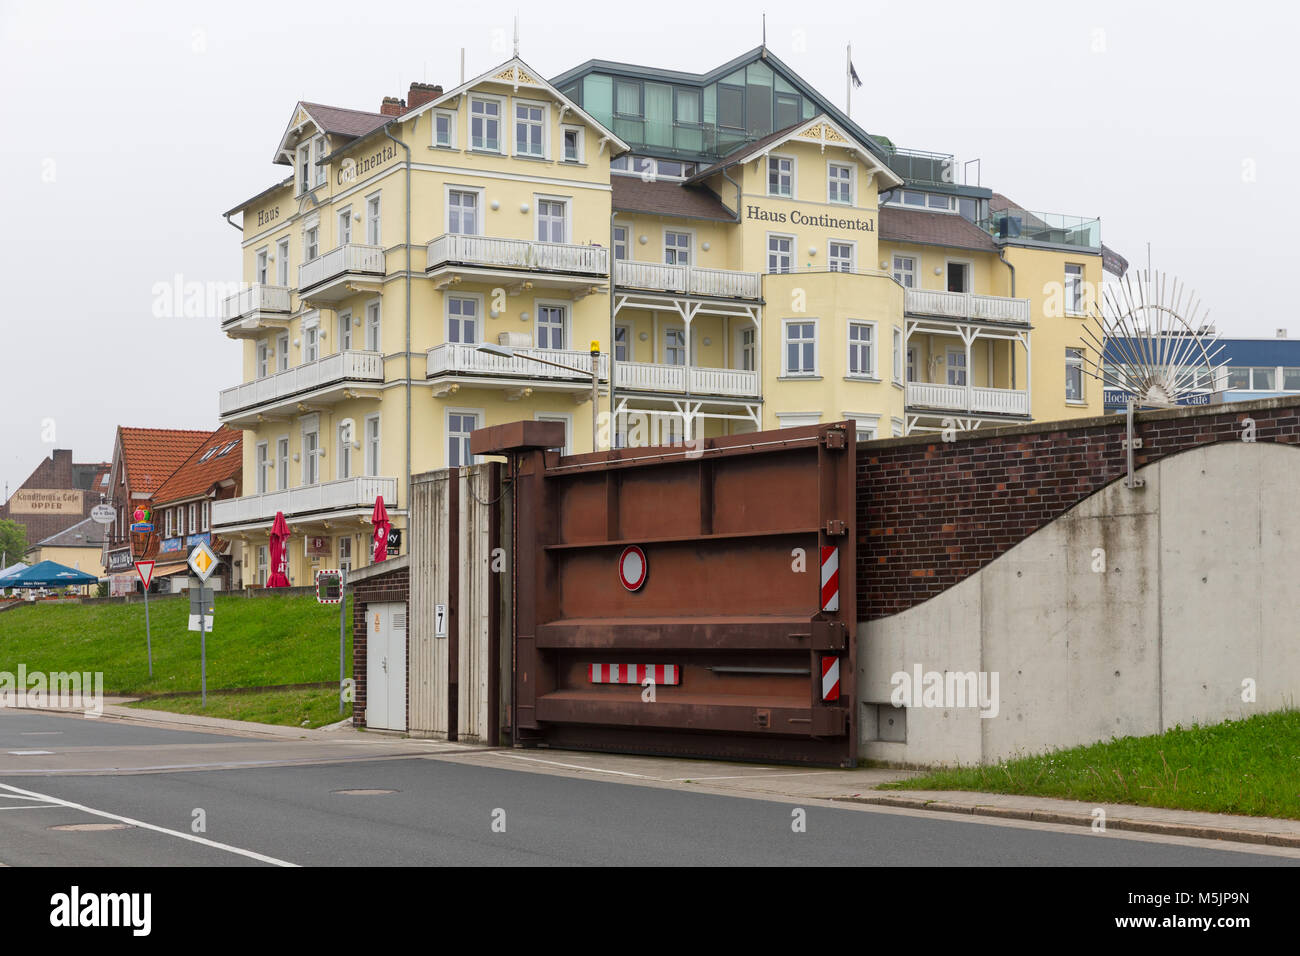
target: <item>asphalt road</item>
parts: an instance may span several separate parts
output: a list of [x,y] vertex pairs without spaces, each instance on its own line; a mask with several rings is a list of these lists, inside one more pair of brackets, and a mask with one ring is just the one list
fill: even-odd
[[[488,754],[451,757],[436,755],[178,772],[18,774],[0,769],[0,862],[12,866],[305,865],[771,865],[1172,866],[1297,865],[1295,858],[1081,831],[888,812],[879,809],[736,797],[487,765]],[[0,714],[0,753],[26,748],[55,750],[74,740],[78,746],[174,745],[197,737],[196,749],[232,737],[40,715]],[[795,809],[806,812],[806,832],[792,831]],[[197,835],[191,827],[199,809],[207,827]],[[380,790],[393,792],[348,795],[344,790]],[[267,745],[247,739],[255,753]],[[94,829],[50,829],[88,824]]]

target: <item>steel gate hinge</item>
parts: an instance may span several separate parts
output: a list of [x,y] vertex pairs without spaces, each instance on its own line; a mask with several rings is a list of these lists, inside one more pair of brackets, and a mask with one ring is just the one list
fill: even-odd
[[847,523],[839,519],[828,519],[825,526],[824,533],[828,536],[842,536],[847,534]]
[[828,428],[823,437],[823,442],[826,448],[832,450],[843,449],[847,447],[847,437],[843,428],[839,427]]
[[811,648],[817,650],[843,650],[847,645],[847,629],[845,623],[841,621],[812,621],[811,626]]

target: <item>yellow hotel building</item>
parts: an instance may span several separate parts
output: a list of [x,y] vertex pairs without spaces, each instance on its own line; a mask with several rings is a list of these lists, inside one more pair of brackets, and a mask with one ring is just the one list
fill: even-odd
[[663,443],[821,421],[854,420],[862,438],[1101,414],[1101,389],[1084,387],[1080,334],[1089,295],[1102,281],[1099,221],[1027,210],[985,187],[956,183],[952,156],[905,151],[867,133],[762,46],[706,74],[688,74],[593,60],[548,82],[517,57],[451,90],[413,83],[406,99],[386,98],[376,113],[298,102],[273,156],[291,175],[225,214],[240,217],[245,284],[226,304],[221,329],[244,342],[242,382],[220,393],[220,421],[244,431],[244,495],[214,505],[213,530],[242,544],[242,583],[265,581],[267,532],[277,510],[291,525],[290,578],[308,584],[314,568],[367,564],[372,503],[382,493],[396,527],[404,527],[407,475],[468,463],[470,430],[526,417],[564,421],[569,451],[592,449],[590,342],[599,341],[600,447]]

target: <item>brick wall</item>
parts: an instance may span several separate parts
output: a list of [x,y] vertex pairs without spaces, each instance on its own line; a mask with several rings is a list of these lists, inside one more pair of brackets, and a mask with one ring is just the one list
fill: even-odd
[[[1073,422],[1034,424],[979,431],[946,443],[933,435],[867,442],[858,445],[857,554],[858,617],[867,620],[892,615],[922,602],[961,581],[1104,486],[1126,475],[1125,415],[1112,415]],[[1247,419],[1253,419],[1257,440],[1300,445],[1300,402],[1296,397],[1140,413],[1134,430],[1144,444],[1134,455],[1138,467],[1175,453],[1210,443],[1241,440]]]
[[[350,595],[353,603],[353,674],[355,685],[353,716],[353,726],[365,726],[365,717],[367,677],[366,666],[367,639],[366,608],[369,603],[401,602],[406,605],[409,631],[409,568],[403,567],[392,572],[376,576],[349,586]],[[406,695],[409,721],[409,678],[410,668],[408,639],[407,658],[408,691]]]

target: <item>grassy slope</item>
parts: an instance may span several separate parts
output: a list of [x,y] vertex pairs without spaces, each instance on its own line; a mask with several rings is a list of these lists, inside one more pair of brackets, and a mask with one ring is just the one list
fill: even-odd
[[[146,694],[198,690],[200,686],[199,633],[187,631],[189,603],[185,597],[150,601],[154,678],[148,677],[143,604],[45,605],[26,606],[0,614],[0,671],[16,672],[20,663],[30,671],[103,671],[105,694]],[[338,680],[339,607],[318,605],[312,596],[253,598],[217,594],[214,631],[206,638],[208,689],[303,683]],[[346,653],[347,673],[351,674],[350,602]]]
[[1179,809],[1300,819],[1300,710],[1290,710],[1207,726],[1179,727],[1157,736],[1120,738],[1103,743],[1012,760],[985,767],[956,768],[886,785],[887,789],[966,790],[1065,798],[1095,803],[1126,803]]
[[130,706],[178,713],[201,714],[205,716],[295,726],[318,727],[334,723],[352,714],[352,704],[345,704],[343,713],[338,712],[338,691],[334,688],[243,693],[209,693],[206,709],[202,707],[200,697],[168,698],[143,700]]

